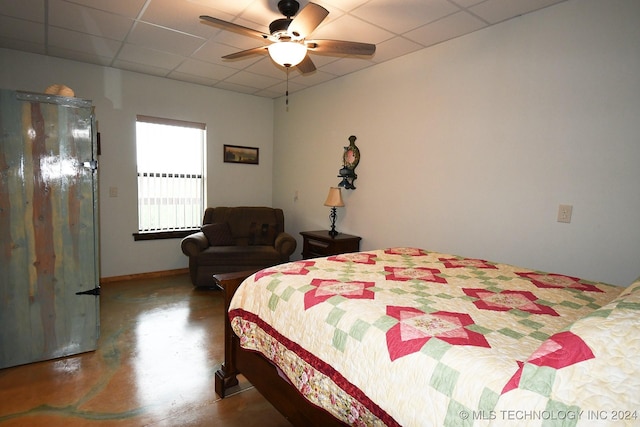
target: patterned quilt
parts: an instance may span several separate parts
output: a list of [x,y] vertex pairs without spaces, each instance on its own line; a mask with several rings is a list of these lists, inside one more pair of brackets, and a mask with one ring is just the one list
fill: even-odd
[[572,426],[577,425],[640,425],[640,312],[640,281],[626,289],[566,276],[412,248],[393,248],[291,262],[262,270],[247,279],[234,295],[229,312],[232,326],[244,348],[263,353],[306,398],[351,425],[451,426],[492,425]]

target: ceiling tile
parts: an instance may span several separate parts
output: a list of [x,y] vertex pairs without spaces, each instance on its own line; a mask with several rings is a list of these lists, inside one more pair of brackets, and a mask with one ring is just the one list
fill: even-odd
[[130,30],[134,22],[132,19],[123,17],[119,15],[81,6],[61,0],[50,0],[51,4],[49,16],[49,24],[54,26],[112,39],[123,41]]
[[269,98],[277,98],[284,95],[282,94],[284,93],[270,89],[266,89],[264,90],[260,90],[253,93],[253,95]]
[[9,39],[13,39],[41,45],[44,46],[45,38],[45,27],[43,24],[31,21],[4,16],[0,16],[0,37],[5,37]]
[[[228,14],[232,16],[238,15],[244,11],[252,2],[256,0],[225,0],[226,1],[218,0],[187,0],[188,3],[192,3],[196,5],[213,8],[220,11]],[[257,0],[258,1],[264,1],[262,0]],[[222,17],[219,18],[223,19]]]
[[0,47],[4,48],[33,53],[45,55],[46,54],[45,47],[44,43],[34,43],[26,41],[8,38],[2,37],[0,35]]
[[137,18],[145,4],[146,0],[73,0],[74,3],[100,10],[109,12],[132,19]]
[[286,81],[282,82],[270,87],[266,90],[277,93],[277,96],[281,96],[286,94],[287,86],[289,93],[293,93],[302,90],[306,89],[308,86],[299,83],[295,81],[289,80],[288,85]]
[[378,63],[422,49],[424,46],[402,37],[397,36],[381,43],[376,46],[376,51],[371,61]]
[[231,68],[192,59],[187,59],[176,68],[174,72],[188,74],[195,76],[203,77],[218,81],[226,78],[238,72],[238,70]]
[[317,29],[313,34],[313,38],[320,39],[332,39],[353,41],[377,44],[385,40],[392,38],[394,34],[381,28],[349,15],[345,15],[328,24]]
[[301,75],[299,72],[297,77],[290,77],[290,82],[300,83],[308,86],[312,86],[326,82],[334,79],[337,75],[326,72],[322,70],[318,70],[314,72],[307,75]]
[[[203,23],[198,17],[202,15],[212,15],[217,13],[216,10],[198,3],[184,0],[151,0],[140,20],[150,23],[193,35],[208,38],[216,34],[219,30],[215,27]],[[217,18],[224,19],[230,18],[230,16],[216,16]],[[179,7],[175,7],[178,3]]]
[[147,48],[143,46],[130,44],[124,44],[117,58],[118,61],[126,61],[131,63],[146,64],[152,67],[167,70],[172,70],[184,61],[185,57],[171,53]]
[[454,3],[463,8],[467,8],[472,6],[483,2],[487,0],[449,0],[453,3]]
[[486,26],[484,22],[466,12],[459,12],[442,19],[407,33],[404,36],[425,46],[433,45],[480,29]]
[[218,83],[213,86],[220,89],[249,94],[253,94],[257,92],[257,88],[253,87],[237,84],[227,81],[223,81]]
[[400,34],[441,18],[460,10],[455,6],[446,0],[432,0],[428,1],[420,0],[372,0],[353,11],[353,15],[366,21],[387,29],[392,32]]
[[278,79],[270,77],[247,72],[245,71],[240,71],[224,81],[228,82],[250,87],[253,87],[257,89],[265,89],[275,85],[279,83]]
[[51,47],[65,48],[72,51],[76,51],[108,58],[112,58],[116,55],[122,44],[121,42],[104,38],[81,33],[74,31],[53,27],[49,27],[48,40]]
[[[255,22],[245,19],[241,15],[232,21],[232,22],[236,24],[250,28],[263,33],[268,34],[269,32],[269,25],[271,21],[262,22]],[[256,38],[254,40],[261,40]]]
[[45,14],[44,1],[40,0],[0,0],[0,15],[1,15],[19,18],[35,22],[44,23],[45,19]]
[[68,49],[52,46],[50,46],[48,50],[48,55],[69,59],[80,62],[89,63],[105,66],[110,66],[112,62],[112,57],[106,57],[91,53]]
[[345,75],[367,67],[373,64],[368,60],[361,59],[357,58],[345,57],[324,66],[322,68],[323,71],[328,72],[335,75]]
[[169,71],[165,68],[155,67],[151,65],[131,62],[124,60],[118,60],[114,62],[113,66],[122,69],[136,72],[146,74],[162,77],[166,77]]
[[347,12],[359,7],[368,2],[370,0],[330,0],[322,2],[324,6],[331,5],[344,11]]
[[488,0],[469,9],[471,11],[492,24],[494,24],[510,18],[530,12],[566,0]]
[[[258,1],[254,1],[240,14],[241,18],[256,24],[255,25],[246,25],[253,29],[257,23],[260,26],[268,28],[269,23],[277,19],[286,18],[280,12],[274,2]],[[302,9],[302,4],[300,9]]]
[[188,73],[181,73],[176,71],[169,73],[166,77],[171,79],[193,83],[208,86],[212,86],[220,81],[218,80],[200,76],[196,76]]
[[202,38],[198,37],[142,22],[138,22],[134,27],[127,39],[130,44],[137,44],[149,48],[168,52],[185,56],[189,56],[206,41]]

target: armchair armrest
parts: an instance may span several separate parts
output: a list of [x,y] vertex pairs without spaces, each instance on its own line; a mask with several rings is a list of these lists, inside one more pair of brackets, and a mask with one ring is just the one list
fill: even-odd
[[296,250],[297,243],[294,237],[289,234],[285,232],[280,232],[276,237],[274,245],[276,250],[281,256],[282,261],[285,262],[289,261],[289,257]]
[[207,238],[203,232],[197,232],[183,238],[181,242],[181,246],[182,252],[186,255],[190,257],[195,256],[200,252],[209,247],[209,242]]

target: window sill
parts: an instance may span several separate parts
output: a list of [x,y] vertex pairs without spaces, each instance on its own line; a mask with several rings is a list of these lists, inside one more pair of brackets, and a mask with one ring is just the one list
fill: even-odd
[[189,235],[199,231],[199,229],[191,229],[189,230],[182,230],[160,231],[151,232],[133,233],[134,241],[151,240],[174,239],[179,238],[183,238]]

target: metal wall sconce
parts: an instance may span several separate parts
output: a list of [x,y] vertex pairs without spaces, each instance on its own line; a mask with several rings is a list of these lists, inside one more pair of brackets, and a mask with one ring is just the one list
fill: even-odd
[[355,144],[356,136],[352,136],[348,137],[350,142],[349,146],[344,147],[343,160],[343,167],[340,169],[338,177],[343,179],[338,185],[338,187],[348,189],[356,189],[354,182],[357,177],[355,170],[360,160],[360,154],[359,149]]
[[357,175],[351,170],[346,167],[342,167],[344,168],[340,169],[338,177],[343,179],[338,185],[338,187],[346,189],[356,189],[353,183],[356,178],[357,180]]

